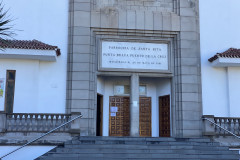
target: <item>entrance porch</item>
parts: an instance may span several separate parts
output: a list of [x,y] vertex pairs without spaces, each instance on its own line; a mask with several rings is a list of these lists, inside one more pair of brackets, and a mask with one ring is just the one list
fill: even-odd
[[[97,136],[131,136],[131,125],[137,126],[138,130],[138,135],[134,137],[140,136],[145,137],[169,137],[172,135],[171,122],[172,124],[171,115],[171,78],[167,78],[139,77],[139,83],[137,87],[139,94],[137,101],[131,100],[132,94],[134,94],[135,90],[131,91],[131,77],[118,77],[102,76],[98,76],[97,91],[98,95],[97,106],[97,115],[96,130]],[[134,122],[131,118],[131,115],[135,117]],[[130,113],[133,112],[137,112],[139,109],[139,113]],[[137,118],[139,122],[135,122]]]

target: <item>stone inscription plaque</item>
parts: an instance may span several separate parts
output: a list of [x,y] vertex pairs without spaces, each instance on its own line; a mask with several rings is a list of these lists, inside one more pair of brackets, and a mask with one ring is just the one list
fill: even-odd
[[163,71],[167,71],[168,69],[168,44],[147,43],[125,42],[113,42],[103,41],[102,44],[102,50],[100,60],[100,70],[116,70],[120,71],[131,70],[137,70],[141,71],[142,70]]

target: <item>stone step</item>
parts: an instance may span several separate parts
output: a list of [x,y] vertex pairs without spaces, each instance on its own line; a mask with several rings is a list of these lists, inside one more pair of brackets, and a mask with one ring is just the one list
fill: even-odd
[[66,148],[84,149],[104,148],[109,149],[115,148],[118,149],[141,149],[139,150],[148,149],[158,150],[159,149],[163,150],[174,149],[190,149],[205,150],[210,151],[208,150],[215,151],[228,150],[228,147],[220,146],[210,146],[204,145],[206,146],[201,145],[197,146],[199,145],[149,145],[151,144],[145,145],[139,145],[133,144],[135,145],[127,144],[128,145],[124,144],[84,144],[76,145],[71,144],[71,145],[66,144],[65,147]]
[[74,141],[79,140],[79,141],[84,140],[88,140],[97,141],[101,140],[108,141],[115,141],[113,140],[122,141],[155,141],[166,142],[175,141],[180,142],[178,141],[184,142],[182,141],[189,142],[211,142],[211,139],[205,138],[181,138],[161,137],[114,137],[100,136],[92,137],[82,136],[84,137],[75,138]]
[[83,144],[132,144],[143,145],[148,144],[165,145],[196,145],[218,146],[219,144],[215,142],[190,142],[192,141],[188,142],[180,141],[179,142],[175,141],[169,141],[171,142],[163,141],[134,141],[118,140],[112,141],[108,140],[104,141],[104,140],[95,141],[87,140],[82,140],[78,141],[71,141],[64,143],[67,144],[72,144],[76,145]]
[[[228,154],[233,155],[231,154],[236,154],[239,152],[237,151],[229,151],[231,150],[225,151],[212,151],[204,150],[206,151],[196,150],[180,150],[182,149],[176,150],[172,150],[164,149],[166,150],[146,149],[126,149],[128,150],[121,148],[123,149],[109,148],[110,149],[104,148],[99,148],[91,149],[93,148],[88,149],[84,148],[83,149],[65,148],[57,148],[57,150],[56,151],[60,153],[74,153],[72,154],[79,153],[170,153],[187,154],[206,154],[210,155],[215,154],[223,154],[227,155]],[[49,152],[52,153],[56,153],[54,152]]]
[[[94,158],[84,157],[80,157],[76,158],[78,157],[73,158],[65,157],[55,157],[57,158],[51,157],[46,157],[44,158],[40,158],[37,160],[126,160],[126,158],[96,158],[98,159]],[[187,160],[184,158],[167,158],[169,159],[163,158],[153,158],[149,159],[143,158],[128,158],[128,160]],[[187,159],[190,160],[203,160],[201,157],[201,159],[199,158],[195,158],[193,159]],[[231,159],[223,159],[226,160],[239,160],[235,158]],[[212,159],[207,158],[207,159],[204,160],[216,160],[217,159]]]
[[[97,158],[92,158],[86,157],[88,158],[81,157],[83,158],[70,158],[66,157],[62,158],[61,156],[61,158],[59,157],[55,158],[51,157],[50,158],[49,157],[42,159],[42,158],[38,160],[126,160],[125,158],[101,158],[95,159]],[[169,159],[163,158],[153,158],[149,159],[141,158],[128,158],[127,160],[186,160],[185,158],[181,159],[183,158],[167,158]],[[199,158],[197,159],[187,159],[190,160],[203,160]],[[235,159],[223,159],[226,160],[237,160]],[[217,160],[215,159],[204,159],[207,160]]]
[[225,159],[223,160],[230,159],[238,159],[239,157],[240,156],[232,155],[223,155],[219,154],[209,155],[188,154],[172,154],[174,153],[168,154],[130,154],[132,153],[127,154],[115,153],[116,154],[110,153],[97,153],[93,154],[89,153],[76,154],[68,153],[60,153],[58,154],[49,154],[48,157],[61,158],[97,158],[95,159],[102,158],[122,158],[126,159],[133,158],[147,159],[158,158],[166,158],[179,159],[177,158],[186,159],[219,159],[217,160]]
[[127,159],[132,160],[154,160],[158,159],[163,160],[202,160],[239,160],[239,156],[238,151],[230,151],[228,147],[220,146],[219,143],[213,142],[209,139],[203,138],[161,138],[148,138],[116,137],[82,137],[78,138],[75,138],[72,140],[65,143],[64,146],[58,147],[37,159],[46,160],[50,159],[53,160],[55,159],[60,160],[62,159],[67,160],[92,160],[90,159],[99,160],[113,160]]

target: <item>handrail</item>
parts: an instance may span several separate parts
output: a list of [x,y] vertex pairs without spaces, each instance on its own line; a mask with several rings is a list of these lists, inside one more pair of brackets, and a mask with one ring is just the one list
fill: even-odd
[[42,138],[56,130],[68,124],[69,123],[70,123],[75,120],[82,117],[81,113],[80,115],[72,119],[67,122],[66,122],[55,128],[46,133],[35,139],[29,142],[14,150],[8,153],[1,157],[0,156],[0,160],[5,157],[15,152],[28,145]]
[[232,132],[219,125],[211,120],[207,118],[204,117],[201,119],[206,120],[210,122],[220,128],[234,136],[239,139],[240,139],[240,136],[238,136]]

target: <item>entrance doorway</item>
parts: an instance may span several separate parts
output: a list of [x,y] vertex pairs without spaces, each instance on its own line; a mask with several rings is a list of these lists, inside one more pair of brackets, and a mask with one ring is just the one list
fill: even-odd
[[103,122],[102,124],[103,118],[103,96],[99,94],[97,94],[97,116],[96,120],[97,118],[96,127],[96,136],[102,136],[102,126]]
[[170,137],[170,95],[165,95],[167,96],[160,96],[159,99],[159,136],[162,137]]
[[[130,97],[112,96],[109,99],[109,136],[130,136]],[[139,126],[140,136],[145,137],[150,137],[151,135],[151,97],[140,97],[140,101],[139,108],[140,106],[139,115]]]

